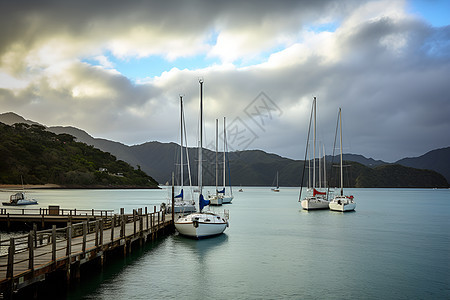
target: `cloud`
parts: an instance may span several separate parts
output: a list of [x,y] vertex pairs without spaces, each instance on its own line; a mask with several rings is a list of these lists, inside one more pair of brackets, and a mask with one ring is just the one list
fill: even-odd
[[[404,1],[228,1],[222,2],[200,1],[167,1],[159,2],[135,1],[131,4],[121,1],[56,1],[16,1],[1,3],[1,11],[6,12],[0,20],[0,105],[6,111],[12,111],[47,125],[72,125],[83,129],[95,136],[132,144],[155,140],[166,142],[177,140],[179,95],[184,94],[190,143],[196,144],[199,87],[198,77],[204,78],[205,113],[208,138],[213,138],[214,119],[226,116],[230,124],[236,119],[256,137],[248,147],[261,149],[302,160],[312,97],[318,97],[318,125],[320,138],[331,152],[338,106],[343,108],[346,151],[391,161],[407,156],[420,155],[431,149],[450,145],[448,138],[450,105],[448,99],[450,88],[446,81],[450,76],[450,27],[433,27],[419,19],[406,13]],[[219,58],[219,62],[206,67],[189,69],[171,68],[158,76],[130,81],[112,61],[155,56],[171,61],[181,57],[194,57]],[[266,119],[262,128],[247,112],[256,102],[261,91],[278,106],[280,113]]]

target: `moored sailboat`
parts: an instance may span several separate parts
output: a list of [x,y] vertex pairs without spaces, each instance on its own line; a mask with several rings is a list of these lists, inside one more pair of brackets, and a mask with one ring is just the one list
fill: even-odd
[[[309,143],[309,139],[311,128],[311,123],[314,122],[313,135],[313,164],[312,171],[313,169],[312,184],[312,188],[308,191],[310,192],[302,201],[301,198],[303,181],[300,190],[299,201],[301,205],[304,210],[309,210],[328,209],[329,205],[329,201],[327,200],[327,196],[326,192],[319,191],[316,186],[316,160],[315,156],[316,152],[316,97],[314,97],[312,106],[310,119],[308,131],[307,143],[304,163],[306,164],[307,155],[308,151]],[[303,170],[303,176],[304,174],[305,164]]]
[[184,217],[180,217],[175,223],[175,227],[179,233],[185,236],[198,239],[210,237],[222,234],[229,225],[228,222],[228,215],[222,216],[212,212],[204,212],[203,209],[205,206],[209,205],[209,201],[204,199],[202,192],[203,191],[202,172],[202,155],[203,111],[203,80],[199,79],[200,87],[200,126],[199,133],[200,137],[199,141],[198,158],[198,177],[199,199],[198,203],[199,207],[199,212],[188,215]]
[[[342,119],[341,108],[339,108],[338,119],[338,125],[340,129],[340,191],[339,195],[335,196],[329,204],[329,208],[334,211],[340,211],[342,212],[355,210],[356,204],[352,195],[348,196],[344,195],[343,188],[343,165],[342,142]],[[336,137],[337,135],[337,130],[338,126],[336,129]]]
[[[227,147],[226,126],[226,119],[224,116],[223,123],[223,174],[223,189],[219,191],[219,194],[222,194],[223,200],[223,204],[226,204],[231,203],[234,198],[232,189],[231,184],[231,180],[229,177],[229,189],[230,193],[228,195],[226,192],[226,176],[227,174],[226,170],[227,168],[226,164],[227,162],[226,158],[228,151]],[[230,172],[229,170],[228,174],[229,176]]]
[[275,183],[276,181],[276,183],[275,187],[271,189],[271,190],[275,192],[279,192],[280,191],[279,187],[278,176],[278,172],[277,170],[276,176],[274,180]]
[[[188,139],[184,138],[185,134],[185,121],[184,117],[183,96],[180,95],[180,191],[178,195],[174,197],[174,205],[173,205],[175,213],[191,213],[196,211],[195,205],[195,201],[193,200],[192,187],[190,184],[191,191],[190,196],[190,200],[187,200],[184,190],[184,159],[183,161],[184,149],[186,152],[187,166],[189,174],[189,181],[191,184],[190,169],[189,160],[189,156],[187,148],[187,140]],[[168,213],[172,213],[172,206],[169,202],[169,205],[162,203],[161,207]],[[184,147],[184,141],[186,141],[186,149]]]

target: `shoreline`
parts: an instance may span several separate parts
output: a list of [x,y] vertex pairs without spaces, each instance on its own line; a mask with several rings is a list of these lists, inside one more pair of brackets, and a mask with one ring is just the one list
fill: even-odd
[[19,190],[26,189],[24,190],[43,189],[160,189],[160,186],[152,187],[129,186],[103,186],[97,185],[93,186],[67,185],[50,184],[30,185],[30,184],[22,186],[21,184],[0,184],[0,189],[11,190]]

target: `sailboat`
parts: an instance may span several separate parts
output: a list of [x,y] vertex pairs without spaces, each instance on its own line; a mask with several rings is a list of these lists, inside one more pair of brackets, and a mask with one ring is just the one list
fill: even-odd
[[26,197],[24,185],[22,176],[21,175],[22,187],[22,192],[17,192],[11,195],[10,198],[9,202],[3,202],[2,204],[6,206],[14,206],[27,205],[31,205],[38,204],[37,200],[33,199],[30,199]]
[[227,170],[226,163],[227,146],[226,129],[226,119],[224,116],[223,123],[223,136],[224,134],[223,141],[223,145],[224,149],[223,150],[223,189],[219,192],[223,197],[223,201],[221,201],[225,204],[231,203],[234,198],[231,186],[231,180],[229,179],[230,188],[230,193],[228,196],[226,193],[226,168]]
[[216,154],[215,159],[215,168],[216,172],[215,177],[215,185],[216,183],[215,190],[215,194],[211,195],[208,195],[208,200],[210,201],[210,205],[222,205],[223,201],[223,195],[219,193],[218,188],[218,119],[216,119],[216,139],[215,150]]
[[212,212],[204,212],[203,209],[205,206],[209,205],[209,201],[204,199],[202,192],[203,188],[202,167],[202,159],[203,119],[203,80],[199,79],[200,87],[200,109],[199,136],[200,134],[198,153],[198,177],[199,199],[198,203],[199,207],[199,212],[190,214],[179,218],[175,223],[175,227],[179,233],[185,236],[198,239],[210,237],[222,234],[229,225],[227,215],[221,216]]
[[279,187],[278,176],[278,172],[277,170],[276,176],[274,180],[275,183],[276,181],[276,187],[271,189],[271,190],[275,192],[279,192],[280,191]]
[[336,196],[332,199],[329,204],[329,208],[334,211],[340,211],[342,212],[355,210],[356,204],[352,195],[348,196],[344,195],[343,188],[343,165],[342,142],[342,121],[341,108],[339,108],[338,118],[338,122],[336,130],[336,137],[337,135],[337,129],[339,125],[340,131],[340,194]]
[[[313,135],[313,164],[312,171],[313,169],[312,184],[312,188],[307,196],[302,200],[301,199],[302,188],[303,182],[302,182],[300,190],[299,200],[303,209],[307,210],[328,209],[329,205],[329,202],[327,198],[326,192],[322,192],[317,189],[316,184],[316,160],[315,156],[316,152],[316,97],[314,97],[312,106],[309,126],[308,131],[307,143],[305,155],[305,165],[306,163],[307,155],[309,144],[309,137],[311,129],[311,125],[312,121],[314,122]],[[305,167],[303,169],[303,176],[304,172]]]
[[[187,148],[187,138],[183,139],[184,136],[186,136],[186,132],[184,114],[183,101],[183,97],[184,96],[180,95],[180,193],[174,197],[174,213],[191,213],[196,211],[195,204],[192,193],[192,186],[191,189],[191,200],[186,200],[184,190],[184,172],[183,153],[185,149],[186,151],[187,164],[189,175],[189,182],[191,182],[190,170],[188,149]],[[166,206],[164,202],[161,206],[167,213],[172,213],[172,205],[168,205]],[[183,144],[186,140],[186,149]]]

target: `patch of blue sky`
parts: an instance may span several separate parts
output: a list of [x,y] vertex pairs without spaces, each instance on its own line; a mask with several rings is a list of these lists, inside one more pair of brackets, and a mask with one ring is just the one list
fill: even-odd
[[433,26],[436,27],[441,27],[450,25],[450,0],[410,0],[408,3],[408,12],[409,12],[415,15],[418,15],[423,18]]
[[[160,55],[153,55],[146,57],[133,57],[122,59],[116,57],[110,53],[104,53],[104,55],[112,65],[111,67],[132,81],[137,82],[145,78],[152,78],[156,76],[160,76],[163,72],[168,71],[174,68],[194,70],[205,68],[211,65],[220,63],[219,59],[209,58],[204,55],[200,55],[185,57],[180,57],[171,61]],[[95,57],[93,58],[84,59],[83,61],[91,65],[100,66],[101,64]]]
[[335,32],[338,27],[340,26],[340,23],[338,22],[330,22],[328,23],[314,24],[307,27],[306,28],[307,31],[311,31],[316,33],[325,32]]

